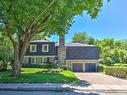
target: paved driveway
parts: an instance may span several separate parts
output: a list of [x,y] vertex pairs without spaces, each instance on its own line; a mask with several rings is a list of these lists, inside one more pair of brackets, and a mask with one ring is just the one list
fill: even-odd
[[122,79],[114,77],[100,73],[75,73],[75,74],[80,80],[88,82],[90,84],[94,84],[107,85],[127,85],[127,80]]

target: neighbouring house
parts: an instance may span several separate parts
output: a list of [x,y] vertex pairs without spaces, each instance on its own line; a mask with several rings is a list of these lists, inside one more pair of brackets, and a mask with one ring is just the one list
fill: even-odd
[[59,39],[59,43],[57,43],[47,40],[39,40],[31,41],[29,48],[28,48],[23,61],[23,64],[43,64],[41,63],[49,64],[47,63],[51,64],[53,63],[60,64],[66,64],[68,68],[75,72],[95,72],[96,70],[96,68],[99,62],[99,54],[98,47],[97,47],[93,45],[86,45],[79,43],[65,43],[64,38],[64,36],[60,36]]

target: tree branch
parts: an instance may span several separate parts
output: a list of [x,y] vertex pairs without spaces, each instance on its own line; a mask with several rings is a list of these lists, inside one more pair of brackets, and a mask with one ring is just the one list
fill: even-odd
[[33,26],[31,30],[32,32],[36,31],[36,30],[47,22],[49,21],[50,17],[50,15],[47,16],[47,17],[40,22],[38,23],[34,26]]
[[11,33],[8,33],[8,36],[11,41],[13,44],[14,45],[15,44],[15,40],[13,38]]
[[32,24],[33,25],[38,18],[43,15],[50,6],[52,6],[55,1],[56,0],[52,0],[52,1],[45,9],[45,10],[40,13],[34,20]]
[[43,11],[34,19],[30,21],[25,29],[26,32],[31,31],[31,29],[33,26],[33,25],[39,17],[43,15],[50,6],[52,6],[55,1],[56,0],[52,0],[52,2],[46,7],[44,11]]

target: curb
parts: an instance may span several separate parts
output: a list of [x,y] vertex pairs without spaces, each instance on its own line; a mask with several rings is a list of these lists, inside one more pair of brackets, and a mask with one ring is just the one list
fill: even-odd
[[97,92],[106,92],[104,93],[108,92],[113,93],[111,92],[116,93],[120,93],[124,92],[122,93],[127,93],[127,86],[121,86],[113,85],[115,86],[107,85],[108,86],[104,85],[93,85],[89,86],[87,85],[82,86],[78,85],[64,84],[60,84],[46,83],[42,84],[44,83],[40,84],[42,83],[34,83],[36,84],[32,83],[34,84],[24,83],[25,84],[21,83],[15,84],[9,83],[11,84],[7,83],[9,84],[2,84],[4,83],[0,84],[0,91],[84,91],[88,92],[92,91]]
[[9,88],[0,87],[0,91],[82,91],[91,92],[92,91],[97,92],[101,92],[110,93],[108,92],[113,93],[127,93],[127,90],[116,90],[118,89],[114,90],[108,90],[102,89],[104,90],[100,89],[95,90],[97,89],[77,89],[69,87],[54,87],[56,88],[50,87],[19,87],[11,88],[7,87]]

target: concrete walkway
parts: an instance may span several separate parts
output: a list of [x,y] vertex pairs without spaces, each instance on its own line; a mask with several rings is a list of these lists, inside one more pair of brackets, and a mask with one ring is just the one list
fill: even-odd
[[106,92],[126,92],[127,94],[127,85],[121,85],[123,86],[115,85],[91,85],[75,84],[64,84],[58,83],[60,84],[50,83],[30,83],[32,84],[26,83],[0,83],[0,90],[3,91],[3,90],[6,91],[75,91],[73,90],[82,91],[91,91]]

